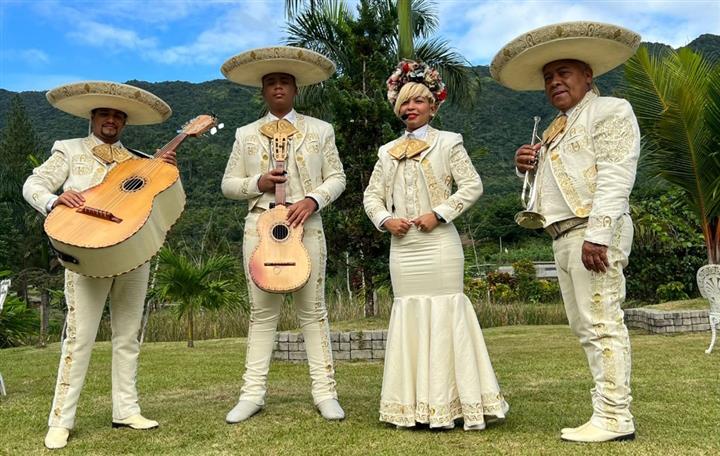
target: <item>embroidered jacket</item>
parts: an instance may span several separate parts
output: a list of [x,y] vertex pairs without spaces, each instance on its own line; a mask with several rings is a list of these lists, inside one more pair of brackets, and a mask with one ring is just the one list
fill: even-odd
[[640,149],[640,134],[638,124],[630,104],[626,100],[612,97],[600,97],[589,91],[569,116],[565,130],[549,147],[544,153],[545,159],[549,158],[553,175],[566,203],[576,217],[588,217],[588,226],[585,233],[585,240],[602,245],[610,245],[613,229],[620,216],[629,213],[629,196],[634,184]]
[[[300,131],[294,135],[289,143],[300,175],[304,196],[313,198],[317,202],[319,211],[337,198],[345,189],[346,179],[335,143],[334,130],[330,124],[315,118],[298,114],[295,127]],[[268,172],[271,156],[269,139],[260,132],[260,128],[269,121],[268,115],[254,122],[237,129],[233,147],[221,185],[223,194],[229,199],[248,200],[248,210],[255,206],[263,193],[258,190],[257,183],[260,176]]]
[[[433,211],[440,215],[448,224],[469,208],[481,196],[483,189],[481,180],[464,147],[461,135],[453,132],[442,131],[429,127],[425,140],[430,147],[419,155],[423,180],[430,196]],[[363,201],[366,213],[374,225],[381,230],[380,223],[392,216],[393,198],[393,185],[399,162],[389,154],[389,150],[405,138],[401,137],[380,147],[376,164],[365,192]],[[457,187],[456,193],[452,193],[453,181]]]
[[[47,205],[57,198],[56,192],[62,187],[63,191],[72,190],[80,192],[101,183],[109,171],[114,167],[116,163],[106,164],[92,153],[92,148],[103,142],[91,135],[87,137],[56,141],[53,146],[51,156],[42,164],[33,170],[32,174],[28,177],[23,187],[23,195],[27,202],[42,214],[47,216]],[[130,151],[146,158],[147,156],[137,151]],[[121,146],[120,142],[114,145]]]

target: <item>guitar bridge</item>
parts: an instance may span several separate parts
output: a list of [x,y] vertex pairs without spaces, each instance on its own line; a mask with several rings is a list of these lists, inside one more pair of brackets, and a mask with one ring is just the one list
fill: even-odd
[[294,262],[266,262],[265,261],[264,266],[294,266],[297,264]]
[[118,218],[113,214],[111,212],[87,206],[84,206],[76,210],[79,213],[81,213],[95,217],[118,223],[122,222],[122,219]]

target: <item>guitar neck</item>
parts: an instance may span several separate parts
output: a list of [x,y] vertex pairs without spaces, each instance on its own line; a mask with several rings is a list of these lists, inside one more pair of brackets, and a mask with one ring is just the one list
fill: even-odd
[[179,134],[159,150],[154,156],[154,158],[159,158],[163,156],[167,152],[171,150],[175,150],[189,135],[183,132]]
[[[285,183],[275,183],[275,202],[276,206],[279,205],[285,205],[286,203]],[[276,169],[280,171],[285,171],[285,161],[276,161]]]

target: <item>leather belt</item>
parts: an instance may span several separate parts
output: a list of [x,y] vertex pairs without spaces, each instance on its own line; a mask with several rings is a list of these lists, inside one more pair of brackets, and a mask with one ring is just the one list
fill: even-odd
[[587,218],[574,217],[569,219],[563,220],[553,223],[545,228],[545,232],[549,234],[553,240],[557,239],[573,230],[586,227],[588,220]]

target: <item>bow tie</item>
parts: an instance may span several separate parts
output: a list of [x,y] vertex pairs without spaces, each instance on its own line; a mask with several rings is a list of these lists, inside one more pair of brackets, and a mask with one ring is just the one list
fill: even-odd
[[272,121],[265,124],[260,128],[261,133],[269,138],[274,138],[276,135],[281,136],[289,137],[300,131],[290,122],[284,119],[281,119],[276,121]]
[[390,149],[389,153],[394,159],[399,160],[407,158],[412,158],[419,160],[419,155],[430,147],[425,141],[412,138],[406,138],[405,140],[401,141]]
[[114,162],[121,163],[134,157],[128,150],[121,146],[116,146],[104,143],[93,147],[92,153],[106,164],[110,164]]
[[567,124],[568,116],[565,114],[561,114],[560,116],[556,117],[550,125],[543,134],[543,144],[551,144],[559,135],[563,133]]

